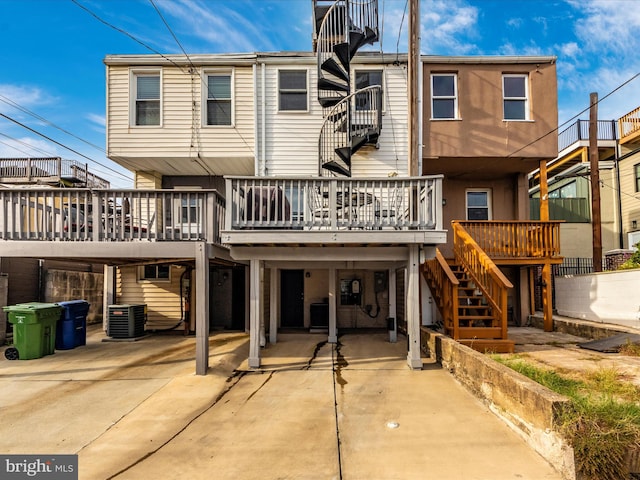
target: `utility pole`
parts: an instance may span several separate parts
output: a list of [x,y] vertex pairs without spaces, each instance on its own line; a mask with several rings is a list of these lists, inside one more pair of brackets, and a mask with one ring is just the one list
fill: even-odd
[[598,137],[598,93],[590,93],[589,144],[590,175],[591,183],[592,209],[593,268],[595,272],[602,272],[602,248],[601,225],[601,212],[599,166]]
[[408,135],[408,164],[409,176],[417,176],[421,174],[418,170],[420,150],[419,139],[419,120],[420,116],[419,107],[419,77],[420,55],[420,38],[419,33],[420,29],[419,22],[419,0],[410,0],[409,13],[409,46],[408,69],[408,116],[409,120]]

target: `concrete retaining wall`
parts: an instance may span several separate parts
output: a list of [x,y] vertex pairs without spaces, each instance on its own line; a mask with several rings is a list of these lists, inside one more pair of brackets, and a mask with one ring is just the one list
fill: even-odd
[[559,414],[569,403],[569,399],[552,391],[482,354],[432,330],[423,327],[421,334],[421,344],[423,351],[440,363],[445,368],[464,386],[485,403],[492,411],[498,415],[536,451],[542,456],[567,479],[575,479],[575,468],[572,450],[554,429]]
[[585,320],[612,323],[640,329],[640,299],[635,293],[640,285],[640,269],[628,270],[569,276],[555,276],[555,286],[556,308],[559,315]]

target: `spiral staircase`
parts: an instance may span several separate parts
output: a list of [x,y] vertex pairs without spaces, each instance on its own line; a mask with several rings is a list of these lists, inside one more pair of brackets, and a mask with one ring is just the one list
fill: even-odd
[[382,85],[372,85],[352,92],[351,62],[355,54],[365,45],[375,43],[378,39],[378,0],[313,0],[315,21],[314,48],[317,54],[318,76],[318,100],[323,109],[323,121],[319,141],[319,176],[342,176],[351,177],[352,169],[352,156],[366,144],[376,144],[381,131],[382,111]]

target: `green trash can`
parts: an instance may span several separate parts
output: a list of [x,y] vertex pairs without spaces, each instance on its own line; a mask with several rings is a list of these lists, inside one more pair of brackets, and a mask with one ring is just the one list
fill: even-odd
[[5,349],[5,357],[10,360],[19,359],[35,359],[55,353],[56,324],[61,315],[62,307],[53,303],[39,303],[35,302],[2,307],[8,315],[8,320],[13,326],[13,336],[14,346]]

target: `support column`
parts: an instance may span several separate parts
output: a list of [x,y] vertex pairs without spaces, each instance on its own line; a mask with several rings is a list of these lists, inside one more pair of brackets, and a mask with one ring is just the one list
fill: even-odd
[[328,290],[329,306],[329,324],[328,343],[337,343],[337,308],[336,285],[337,287],[336,277],[337,273],[336,268],[329,268],[329,286]]
[[407,327],[407,331],[409,343],[407,359],[408,365],[413,369],[422,369],[422,363],[420,345],[420,314],[419,273],[419,245],[410,245],[407,269],[407,293],[406,297]]
[[106,333],[108,329],[108,306],[116,303],[115,294],[115,275],[116,267],[107,265],[104,265],[103,270],[103,329]]
[[552,297],[552,287],[551,264],[547,261],[542,268],[542,296],[543,318],[543,326],[545,332],[553,332],[553,321],[552,314],[553,316]]
[[209,364],[209,259],[207,245],[205,242],[197,242],[195,248],[195,265],[196,277],[195,294],[196,348],[196,375],[206,375]]
[[269,342],[274,345],[276,344],[277,340],[278,316],[279,309],[278,282],[278,275],[280,270],[274,267],[271,267],[270,284],[270,317],[269,338]]
[[261,284],[260,279],[261,261],[257,259],[250,259],[250,335],[249,356],[248,363],[250,368],[256,368],[260,367],[260,319],[262,315],[261,302]]
[[396,270],[397,269],[393,268],[388,270],[388,275],[389,279],[388,283],[389,309],[389,318],[393,320],[393,324],[389,330],[389,339],[390,343],[397,343],[397,315],[396,304],[397,300],[396,293]]

